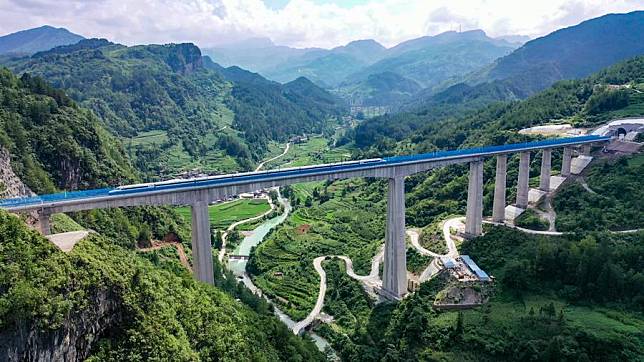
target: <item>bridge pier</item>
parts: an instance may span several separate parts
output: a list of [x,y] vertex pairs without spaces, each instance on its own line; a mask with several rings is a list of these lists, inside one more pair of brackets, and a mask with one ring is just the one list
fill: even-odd
[[583,144],[582,147],[582,155],[586,156],[590,156],[591,152],[591,144]]
[[550,191],[551,162],[551,158],[552,150],[550,149],[542,149],[542,160],[541,167],[539,188],[541,191],[548,192]]
[[572,149],[573,148],[567,147],[565,147],[563,151],[562,163],[561,174],[562,177],[569,177],[571,174]]
[[470,237],[480,236],[482,233],[482,222],[483,200],[483,160],[470,162],[470,167],[468,191],[466,217],[465,234]]
[[397,299],[402,298],[407,291],[406,247],[405,240],[405,212],[404,177],[398,176],[399,177],[389,178],[388,192],[387,215],[385,246],[383,278],[383,289],[385,293]]
[[193,265],[193,275],[197,280],[214,285],[214,278],[212,252],[211,247],[210,228],[208,208],[208,202],[202,195],[198,195],[195,202],[191,205],[192,213],[192,243]]
[[39,229],[43,236],[44,235],[51,235],[51,229],[50,218],[51,214],[47,211],[43,210],[38,212],[38,217],[39,219],[38,223],[39,225]]
[[523,209],[527,208],[528,202],[529,182],[530,160],[530,152],[520,152],[520,158],[517,189],[516,206]]
[[506,187],[507,165],[507,154],[497,155],[494,198],[493,205],[493,213],[492,217],[494,222],[503,223],[505,219]]

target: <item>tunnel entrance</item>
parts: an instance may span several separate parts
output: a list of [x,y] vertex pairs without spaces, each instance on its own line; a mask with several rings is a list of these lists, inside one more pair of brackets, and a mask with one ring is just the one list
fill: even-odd
[[627,133],[627,132],[625,128],[620,127],[620,128],[617,129],[616,134],[618,138],[618,139],[623,140],[625,137]]

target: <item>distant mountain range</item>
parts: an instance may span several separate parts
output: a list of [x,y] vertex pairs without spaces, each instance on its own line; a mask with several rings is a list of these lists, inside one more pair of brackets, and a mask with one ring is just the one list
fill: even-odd
[[445,102],[461,105],[469,103],[476,106],[498,100],[522,99],[548,87],[559,80],[581,78],[623,60],[644,54],[644,10],[623,14],[611,14],[585,21],[577,25],[558,30],[543,37],[530,41],[510,54],[498,59],[491,64],[467,75],[462,83],[452,82],[452,86],[445,89],[438,93],[430,89],[422,90],[403,108],[414,109],[432,107]]
[[257,72],[270,79],[280,82],[288,82],[303,76],[323,87],[334,90],[343,97],[359,104],[369,105],[398,104],[420,89],[435,86],[453,77],[460,77],[489,63],[499,57],[509,53],[518,46],[515,42],[490,38],[481,30],[460,33],[450,32],[410,40],[388,49],[372,39],[354,41],[342,46],[331,49],[310,48],[300,49],[274,45],[269,39],[252,39],[236,44],[204,50],[216,62],[226,66],[235,65]]
[[0,54],[30,54],[51,49],[58,46],[74,44],[85,38],[84,37],[73,33],[63,28],[56,28],[46,25],[40,27],[21,31],[10,34],[4,36],[0,36]]

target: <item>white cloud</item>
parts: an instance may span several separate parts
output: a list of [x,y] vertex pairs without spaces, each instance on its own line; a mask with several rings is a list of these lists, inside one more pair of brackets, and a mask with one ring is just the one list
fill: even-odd
[[280,10],[269,9],[262,0],[88,0],[0,0],[0,34],[45,24],[64,27],[86,36],[101,37],[127,44],[179,42],[190,41],[205,47],[250,37],[270,37],[275,43],[299,47],[312,46],[332,47],[357,39],[373,38],[389,46],[404,40],[461,28],[465,30],[480,28],[494,36],[510,34],[541,36],[559,28],[576,24],[586,19],[613,12],[626,12],[644,8],[644,0],[535,0],[527,1],[503,0],[374,0],[350,7],[327,3],[321,4],[311,0],[292,0]]

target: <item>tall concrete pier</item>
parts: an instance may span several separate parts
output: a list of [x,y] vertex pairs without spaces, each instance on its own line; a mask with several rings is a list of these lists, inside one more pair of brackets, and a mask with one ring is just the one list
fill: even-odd
[[465,232],[470,237],[482,235],[483,187],[483,160],[470,162],[470,167],[468,191]]
[[530,160],[530,152],[520,152],[520,158],[517,189],[516,206],[523,209],[527,208],[528,202],[529,182]]
[[551,157],[552,149],[543,149],[542,154],[542,159],[540,177],[539,189],[542,191],[549,192],[550,188],[551,164]]
[[387,216],[383,278],[383,288],[386,293],[396,298],[401,298],[407,291],[406,247],[405,242],[405,212],[404,177],[389,178],[388,191]]
[[507,154],[497,155],[494,198],[493,205],[493,213],[492,217],[494,222],[502,223],[505,219],[506,188],[507,166]]
[[569,147],[565,147],[563,150],[562,163],[561,172],[561,176],[566,177],[570,176],[571,174],[572,153],[572,149]]
[[477,236],[482,234],[483,193],[483,158],[488,157],[497,157],[495,192],[493,215],[494,221],[503,221],[506,189],[507,154],[520,153],[517,199],[517,207],[526,209],[528,202],[528,194],[530,163],[530,152],[545,149],[542,166],[541,187],[548,188],[543,182],[549,182],[551,157],[551,148],[566,147],[562,170],[567,173],[570,168],[570,147],[585,146],[593,143],[610,141],[610,136],[586,136],[548,140],[544,141],[429,153],[420,155],[399,156],[298,168],[226,175],[208,178],[124,186],[113,189],[99,189],[19,198],[0,201],[0,208],[12,212],[38,212],[40,216],[39,226],[43,234],[49,234],[51,229],[48,217],[52,214],[106,208],[169,205],[192,205],[192,238],[193,274],[196,279],[210,284],[214,282],[208,206],[210,201],[223,199],[246,192],[304,182],[345,179],[359,177],[385,178],[389,180],[383,280],[383,293],[399,300],[407,291],[405,223],[404,177],[448,165],[469,163],[470,167],[465,232],[470,236]]
[[208,207],[208,203],[203,192],[198,192],[197,200],[191,205],[192,209],[192,242],[193,264],[193,274],[196,279],[210,284],[214,284],[213,260],[212,256]]
[[40,211],[39,210],[38,215],[39,220],[38,220],[40,232],[44,235],[50,235],[51,233],[50,217],[51,215],[49,212],[45,211]]
[[591,152],[591,145],[589,144],[586,144],[582,145],[582,155],[586,156],[590,156]]

